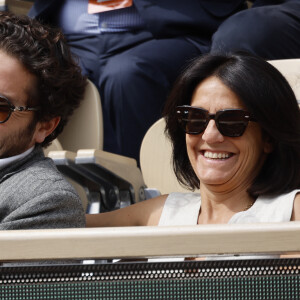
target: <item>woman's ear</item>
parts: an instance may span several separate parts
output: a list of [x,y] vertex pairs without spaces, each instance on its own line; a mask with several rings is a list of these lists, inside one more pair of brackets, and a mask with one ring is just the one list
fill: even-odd
[[55,130],[59,123],[61,119],[61,117],[55,117],[48,121],[40,121],[37,123],[34,135],[35,143],[39,143],[39,144],[43,142],[47,136],[48,136]]
[[271,138],[267,135],[265,133],[264,138],[264,153],[268,154],[272,152],[274,148],[274,143]]

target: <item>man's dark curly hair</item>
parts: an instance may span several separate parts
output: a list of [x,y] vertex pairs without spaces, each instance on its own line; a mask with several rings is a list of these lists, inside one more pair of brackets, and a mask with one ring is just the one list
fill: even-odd
[[57,116],[61,117],[60,123],[57,127],[44,141],[40,146],[46,146],[61,133],[70,116],[78,106],[83,97],[86,84],[86,78],[82,75],[79,67],[72,56],[61,30],[44,25],[35,20],[25,16],[16,16],[10,13],[4,12],[0,12],[0,51],[3,51],[10,56],[15,58],[32,74],[36,77],[37,83],[29,93],[29,97],[27,105],[37,105],[42,108],[35,113],[35,121],[48,121]]

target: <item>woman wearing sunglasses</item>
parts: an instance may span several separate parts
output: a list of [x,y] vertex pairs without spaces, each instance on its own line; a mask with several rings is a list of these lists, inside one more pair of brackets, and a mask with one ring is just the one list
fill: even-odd
[[87,226],[187,225],[225,223],[269,222],[283,222],[293,220],[300,220],[300,111],[293,91],[279,71],[262,59],[246,54],[239,53],[232,55],[206,55],[192,62],[178,79],[165,106],[166,129],[173,146],[173,162],[174,170],[179,182],[192,190],[199,189],[201,193],[173,193],[152,199],[112,212],[87,216]]

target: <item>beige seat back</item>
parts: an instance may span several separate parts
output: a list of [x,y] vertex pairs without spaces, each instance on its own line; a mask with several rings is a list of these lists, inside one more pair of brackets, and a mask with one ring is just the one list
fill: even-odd
[[[98,90],[92,82],[88,80],[88,83],[85,91],[84,98],[79,107],[74,111],[63,131],[58,138],[53,141],[51,145],[44,150],[45,156],[48,156],[50,151],[58,151],[65,150],[75,152],[82,148],[103,149],[103,128],[102,109]],[[82,186],[69,178],[66,179],[73,185],[82,200],[84,208],[86,208],[87,202],[87,196]]]
[[285,59],[281,60],[275,60],[267,61],[279,70],[285,77],[293,89],[294,92],[298,101],[300,100],[300,59]]
[[145,136],[141,145],[140,158],[141,169],[143,175],[144,181],[148,188],[155,188],[159,190],[161,194],[167,194],[173,192],[188,192],[188,190],[184,189],[178,182],[172,168],[171,149],[171,144],[169,140],[166,136],[164,132],[165,126],[165,119],[160,119],[150,127]]
[[65,127],[63,131],[58,138],[64,150],[76,152],[80,149],[103,149],[103,125],[102,110],[100,98],[99,93],[96,87],[92,82],[88,80],[88,85],[87,85],[83,101],[81,102],[80,107],[75,110],[69,121]]
[[[145,183],[148,188],[156,188],[163,194],[173,192],[189,191],[179,185],[173,171],[171,159],[172,154],[170,140],[164,135],[165,123],[164,119],[160,119],[148,130],[143,140],[140,153],[140,160],[141,168]],[[298,100],[300,99],[300,59],[289,59],[287,60],[275,60],[269,62],[273,65],[286,77],[293,89]]]
[[29,11],[33,4],[34,0],[1,0],[0,3],[1,6],[5,6],[6,7],[8,11],[12,12],[17,15],[27,15]]

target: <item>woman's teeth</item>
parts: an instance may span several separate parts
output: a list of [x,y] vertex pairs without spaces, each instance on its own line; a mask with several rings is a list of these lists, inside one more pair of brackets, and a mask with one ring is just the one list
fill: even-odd
[[230,154],[229,156],[229,153],[220,153],[205,151],[204,153],[204,157],[212,159],[224,159],[229,158]]

